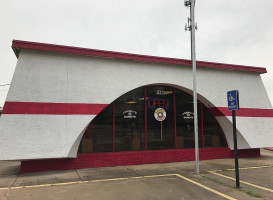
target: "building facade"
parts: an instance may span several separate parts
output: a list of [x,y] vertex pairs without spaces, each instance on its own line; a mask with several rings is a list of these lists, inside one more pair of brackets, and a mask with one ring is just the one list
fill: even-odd
[[[13,41],[12,47],[18,59],[16,68],[4,107],[0,122],[0,160],[22,160],[22,171],[32,171],[45,169],[63,169],[163,162],[171,162],[189,160],[194,160],[193,108],[192,99],[192,76],[191,61],[187,60],[130,54],[38,43],[19,41]],[[237,112],[237,121],[238,147],[241,151],[242,156],[258,156],[260,148],[273,146],[273,114],[272,107],[262,81],[260,75],[267,72],[265,68],[205,62],[197,62],[198,115],[200,159],[208,159],[232,157],[233,144],[231,112],[227,110],[227,91],[237,89],[240,93],[240,108]]]

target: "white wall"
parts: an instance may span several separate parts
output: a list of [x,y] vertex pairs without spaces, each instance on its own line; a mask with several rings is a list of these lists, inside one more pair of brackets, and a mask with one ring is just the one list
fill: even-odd
[[[152,84],[167,84],[186,90],[192,90],[192,72],[191,67],[166,64],[151,63],[107,58],[103,58],[26,50],[22,50],[20,54],[14,75],[6,101],[39,102],[68,103],[98,103],[109,104],[124,93],[141,86]],[[95,115],[3,115],[0,119],[0,159],[29,159],[38,158],[75,157],[81,135],[88,124]],[[197,88],[200,100],[209,107],[227,107],[226,92],[237,88],[240,92],[240,107],[245,108],[272,108],[259,74],[255,73],[227,70],[205,69],[197,69]],[[237,117],[238,135],[238,148],[252,148],[273,146],[273,137],[270,133],[273,128],[272,118],[261,118]],[[216,117],[225,132],[229,147],[233,148],[231,133],[231,117]]]

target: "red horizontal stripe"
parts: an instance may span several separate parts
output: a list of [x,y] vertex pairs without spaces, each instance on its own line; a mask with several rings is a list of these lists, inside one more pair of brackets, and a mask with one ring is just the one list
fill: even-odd
[[[273,109],[268,109],[250,108],[241,108],[237,110],[236,111],[236,116],[243,117],[273,117]],[[232,116],[232,111],[229,111],[227,107],[213,107],[208,109],[214,116]]]
[[[117,52],[101,50],[83,48],[67,46],[50,44],[31,42],[25,41],[13,40],[12,47],[17,57],[19,56],[20,49],[27,49],[45,51],[64,53],[82,55],[86,55],[102,57],[111,58],[116,58],[130,60],[150,62],[161,63],[191,66],[192,64],[191,60],[172,58],[160,57],[144,55],[133,54]],[[201,61],[197,61],[197,67],[204,68],[211,68],[220,69],[235,70],[252,72],[263,73],[267,73],[266,68],[261,67],[257,67],[238,65],[218,63]]]
[[[3,114],[35,114],[58,115],[86,115],[90,114],[92,115],[96,115],[104,109],[108,104],[98,104],[76,103],[52,103],[30,102],[5,102],[3,110]],[[273,117],[273,109],[269,109],[247,108],[241,108],[236,111],[236,116],[245,117]],[[208,110],[215,116],[232,116],[232,112],[227,109],[227,107],[213,107]]]
[[73,103],[51,103],[31,102],[5,102],[5,104],[3,110],[3,114],[34,114],[55,115],[96,115],[105,108],[108,104],[95,104]]

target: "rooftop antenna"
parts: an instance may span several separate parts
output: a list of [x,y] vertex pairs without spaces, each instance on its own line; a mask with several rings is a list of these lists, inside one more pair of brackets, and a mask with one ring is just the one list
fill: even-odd
[[199,153],[198,134],[198,121],[197,102],[196,82],[196,60],[195,41],[195,30],[197,30],[197,26],[195,23],[195,17],[194,12],[195,4],[195,0],[184,0],[184,5],[188,8],[190,8],[190,17],[188,17],[188,22],[187,22],[185,27],[185,31],[190,31],[191,33],[191,57],[193,73],[193,97],[194,117],[194,126],[195,146],[195,170],[197,175],[199,175]]

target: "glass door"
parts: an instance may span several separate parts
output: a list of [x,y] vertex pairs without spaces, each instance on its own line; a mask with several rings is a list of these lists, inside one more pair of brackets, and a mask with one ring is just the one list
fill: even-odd
[[147,87],[147,137],[148,149],[150,150],[171,149],[175,148],[174,143],[175,145],[174,138],[174,99],[173,88],[164,86],[154,86],[152,87]]

